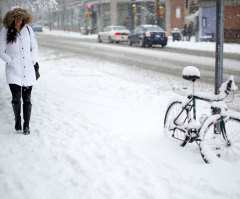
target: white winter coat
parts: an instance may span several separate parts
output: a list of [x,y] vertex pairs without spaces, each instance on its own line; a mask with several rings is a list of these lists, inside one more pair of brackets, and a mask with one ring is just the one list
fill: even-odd
[[[38,47],[34,32],[30,26],[26,25],[25,25],[17,36],[16,42],[10,43],[7,44],[7,29],[3,28],[0,33],[0,56],[6,63],[6,76],[8,84],[16,84],[20,86],[32,86],[36,81],[36,77],[35,72],[34,65],[37,61]],[[28,30],[27,27],[28,26]]]

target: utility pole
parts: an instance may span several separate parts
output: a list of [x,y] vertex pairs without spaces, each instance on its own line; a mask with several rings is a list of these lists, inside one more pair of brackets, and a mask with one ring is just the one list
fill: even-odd
[[129,9],[130,13],[130,31],[133,31],[135,27],[135,17],[134,10],[136,5],[135,0],[131,0],[130,5],[130,11]]
[[136,16],[137,12],[137,10],[136,6],[137,8],[136,4],[134,4],[132,5],[133,9],[132,7],[134,15],[134,30],[137,26],[137,14]]
[[217,0],[216,3],[216,45],[215,64],[215,94],[217,94],[219,93],[219,89],[222,83],[223,79],[223,54],[224,36],[224,0]]
[[155,0],[154,2],[155,12],[156,20],[156,24],[159,25],[160,24],[160,20],[159,9],[159,0]]

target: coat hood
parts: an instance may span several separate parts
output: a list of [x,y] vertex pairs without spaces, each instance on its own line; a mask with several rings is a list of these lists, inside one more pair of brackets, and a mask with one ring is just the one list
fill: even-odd
[[7,13],[4,18],[3,20],[3,24],[5,28],[9,29],[11,25],[14,20],[19,17],[23,19],[25,24],[31,24],[32,22],[32,17],[27,10],[19,8],[15,8],[14,10],[7,12]]

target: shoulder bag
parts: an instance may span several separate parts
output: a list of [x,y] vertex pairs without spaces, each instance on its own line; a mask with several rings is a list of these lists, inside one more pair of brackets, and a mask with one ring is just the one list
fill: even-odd
[[[36,81],[40,76],[39,69],[39,65],[37,61],[36,64],[34,66],[36,77]],[[28,30],[30,38],[31,41],[31,37],[30,32],[28,26],[26,26]],[[30,47],[31,52],[32,50],[31,45]]]

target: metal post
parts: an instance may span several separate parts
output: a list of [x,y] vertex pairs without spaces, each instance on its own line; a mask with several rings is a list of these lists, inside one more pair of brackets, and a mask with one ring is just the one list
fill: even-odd
[[[215,64],[215,94],[219,94],[219,89],[222,83],[223,79],[223,53],[224,35],[224,0],[217,0],[216,3],[216,52],[215,57],[216,55]],[[219,123],[214,125],[214,133],[217,134],[222,131],[220,129],[220,125]]]
[[223,53],[224,35],[224,0],[217,0],[216,3],[216,51],[215,58],[216,56],[215,63],[215,94],[217,94],[219,93],[219,89],[222,83],[223,79]]

